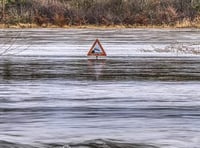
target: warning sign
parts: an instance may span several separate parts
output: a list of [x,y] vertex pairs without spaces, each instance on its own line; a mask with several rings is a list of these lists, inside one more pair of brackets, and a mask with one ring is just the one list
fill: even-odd
[[87,55],[90,56],[97,56],[95,57],[100,56],[106,56],[106,53],[99,40],[97,38],[93,45],[89,51]]

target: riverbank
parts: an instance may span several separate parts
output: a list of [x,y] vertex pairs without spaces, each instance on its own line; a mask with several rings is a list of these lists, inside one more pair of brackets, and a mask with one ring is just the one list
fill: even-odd
[[66,1],[54,0],[52,1],[48,0],[26,1],[5,1],[5,3],[0,3],[0,24],[7,24],[2,26],[1,28],[200,28],[200,4],[194,0],[195,1],[182,1],[172,0],[168,1],[158,0],[147,0],[143,1],[133,0],[70,0]]
[[63,25],[63,26],[48,24],[44,24],[40,25],[34,24],[28,24],[20,23],[15,25],[9,24],[0,24],[0,29],[4,29],[8,28],[15,29],[32,28],[56,28],[75,29],[110,29],[116,29],[133,28],[153,28],[164,29],[168,28],[172,29],[179,28],[195,28],[200,29],[200,20],[192,22],[185,20],[187,21],[179,22],[178,22],[174,25],[165,24],[161,25],[136,25],[138,24],[130,25]]

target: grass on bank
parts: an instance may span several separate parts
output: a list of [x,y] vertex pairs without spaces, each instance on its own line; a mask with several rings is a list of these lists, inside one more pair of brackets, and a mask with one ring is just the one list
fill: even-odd
[[68,29],[72,28],[83,29],[93,29],[98,28],[107,29],[111,29],[134,28],[162,28],[160,29],[169,28],[195,28],[200,29],[200,17],[197,18],[193,20],[195,21],[192,21],[188,19],[184,19],[183,21],[179,21],[175,23],[173,23],[173,25],[168,24],[156,25],[142,25],[138,24],[128,25],[120,24],[122,25],[94,25],[90,24],[78,25],[61,25],[63,26],[47,23],[46,23],[39,25],[35,23],[29,24],[31,23],[17,23],[16,25],[10,24],[0,24],[0,27],[1,29],[6,28],[13,28],[17,29],[28,28],[64,28]]

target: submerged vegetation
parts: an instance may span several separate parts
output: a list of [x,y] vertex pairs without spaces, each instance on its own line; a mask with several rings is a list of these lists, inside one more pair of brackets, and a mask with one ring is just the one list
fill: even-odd
[[46,27],[54,25],[59,27],[70,26],[98,25],[110,26],[114,25],[133,26],[165,26],[188,27],[200,27],[200,0],[0,0],[0,23],[8,26],[15,25],[23,27],[23,25],[30,25],[27,27],[39,26]]

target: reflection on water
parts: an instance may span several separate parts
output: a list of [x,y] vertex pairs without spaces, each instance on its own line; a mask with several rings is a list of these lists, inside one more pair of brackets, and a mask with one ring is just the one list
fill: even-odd
[[2,69],[3,67],[2,71],[2,75],[3,79],[9,80],[12,74],[11,65],[12,64],[8,61],[4,61],[6,62],[2,64]]
[[99,80],[99,77],[103,76],[103,72],[105,71],[103,71],[105,68],[106,64],[106,60],[104,59],[98,59],[100,60],[94,59],[89,59],[88,62],[88,73],[90,73],[95,76],[95,80]]
[[1,79],[6,79],[4,80],[13,79],[25,80],[36,79],[54,79],[77,80],[115,80],[119,81],[142,80],[168,80],[172,81],[191,80],[200,80],[200,61],[196,58],[189,57],[185,58],[161,58],[157,57],[157,58],[150,57],[146,58],[142,57],[134,57],[126,59],[122,57],[115,58],[101,59],[98,60],[94,59],[63,59],[55,58],[43,59],[43,57],[34,59],[29,57],[30,58],[10,58],[9,60],[5,60],[1,59],[0,68]]

